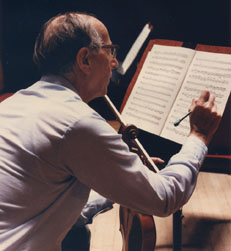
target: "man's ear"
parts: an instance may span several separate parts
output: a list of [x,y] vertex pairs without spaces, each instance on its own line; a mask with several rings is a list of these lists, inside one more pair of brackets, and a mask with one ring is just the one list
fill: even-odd
[[90,69],[89,58],[90,53],[89,48],[85,47],[84,47],[82,48],[78,51],[78,52],[76,56],[76,62],[79,67],[79,68],[83,73],[88,74],[90,73]]

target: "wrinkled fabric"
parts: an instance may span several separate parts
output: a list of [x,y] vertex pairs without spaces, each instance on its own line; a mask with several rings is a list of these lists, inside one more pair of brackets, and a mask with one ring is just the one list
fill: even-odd
[[91,190],[88,201],[82,210],[80,215],[77,221],[74,225],[74,227],[80,227],[85,225],[90,224],[94,221],[93,220],[98,214],[103,213],[113,208],[114,201],[113,203],[112,201],[107,199],[99,194],[92,190]]
[[[64,237],[79,217],[88,200],[90,191],[92,189],[109,200],[150,215],[167,216],[175,211],[188,201],[195,187],[198,172],[208,148],[198,139],[192,136],[187,139],[180,152],[171,158],[166,168],[155,174],[144,166],[136,154],[131,153],[119,134],[97,113],[84,103],[71,84],[63,78],[56,76],[44,76],[42,79],[27,89],[21,90],[0,104],[0,246],[0,250],[5,251],[21,250],[26,251],[59,251]],[[86,221],[87,223],[87,214],[85,210]]]

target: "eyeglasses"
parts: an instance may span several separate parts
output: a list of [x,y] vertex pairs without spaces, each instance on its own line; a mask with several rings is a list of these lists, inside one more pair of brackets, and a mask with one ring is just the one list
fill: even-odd
[[108,45],[104,45],[100,48],[107,48],[111,50],[111,53],[112,57],[116,57],[118,49],[119,49],[119,45],[115,44],[112,44]]

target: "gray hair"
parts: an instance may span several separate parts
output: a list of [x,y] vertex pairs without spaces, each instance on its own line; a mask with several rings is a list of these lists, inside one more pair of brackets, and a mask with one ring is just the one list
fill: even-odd
[[73,68],[75,61],[76,55],[81,48],[86,47],[97,51],[102,45],[102,39],[98,32],[94,26],[93,21],[95,17],[89,14],[82,13],[76,12],[69,12],[64,14],[60,14],[54,17],[49,20],[43,25],[41,30],[36,40],[34,50],[33,59],[39,70],[41,74],[58,74],[70,72]]

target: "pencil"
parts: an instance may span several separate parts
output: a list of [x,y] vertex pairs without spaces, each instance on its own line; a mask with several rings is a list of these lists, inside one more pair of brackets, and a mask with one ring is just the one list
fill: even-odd
[[192,111],[189,111],[188,113],[178,120],[174,122],[174,125],[175,127],[179,125],[181,122],[183,120],[190,115]]

